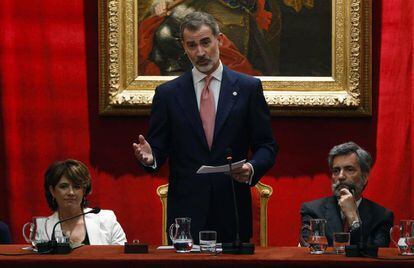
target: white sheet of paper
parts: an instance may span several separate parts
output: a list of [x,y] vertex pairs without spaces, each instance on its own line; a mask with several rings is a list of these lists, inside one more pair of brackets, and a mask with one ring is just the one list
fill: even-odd
[[[159,246],[158,245],[157,250],[173,250],[174,248],[174,246],[170,245],[168,246]],[[200,252],[200,246],[198,245],[193,245],[193,247],[191,251],[192,252]],[[217,243],[217,247],[216,249],[218,253],[221,252],[222,252],[222,245],[221,243]]]
[[[216,166],[206,166],[204,165],[200,167],[197,171],[197,174],[217,173],[219,173],[230,172],[229,166],[227,163],[226,165]],[[233,169],[241,168],[246,161],[246,159],[236,162],[231,164],[232,168]]]
[[[174,249],[174,246],[170,245],[172,246],[159,246],[158,245],[157,250],[169,250]],[[198,245],[193,245],[193,249],[192,247],[191,252],[200,252],[200,246]]]

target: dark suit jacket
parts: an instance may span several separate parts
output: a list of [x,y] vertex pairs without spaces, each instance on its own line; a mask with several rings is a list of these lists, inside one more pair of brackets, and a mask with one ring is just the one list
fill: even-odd
[[[168,226],[178,217],[188,217],[192,219],[191,228],[193,239],[198,242],[198,234],[200,230],[213,229],[218,232],[218,241],[233,242],[235,230],[235,217],[230,176],[223,174],[195,174],[201,165],[220,165],[227,164],[226,157],[226,150],[231,147],[234,161],[248,159],[254,168],[254,174],[252,185],[256,184],[259,180],[274,164],[277,147],[271,131],[269,111],[263,95],[261,83],[259,79],[232,71],[224,66],[215,124],[214,137],[211,152],[208,147],[198,109],[192,75],[190,71],[175,79],[161,85],[157,88],[154,96],[148,137],[158,168],[169,158],[169,181],[167,215]],[[248,241],[252,235],[252,225],[250,185],[235,182],[236,197],[240,219],[240,233],[242,241]],[[248,155],[250,149],[253,155]],[[150,167],[146,170],[153,171]]]
[[11,242],[11,237],[10,232],[8,226],[4,223],[0,221],[0,244],[10,244]]
[[[367,199],[363,198],[358,208],[362,224],[362,229],[351,232],[351,244],[357,244],[361,239],[361,230],[363,237],[363,242],[372,245],[383,247],[388,247],[390,240],[389,232],[391,227],[393,226],[393,213],[389,210]],[[327,225],[326,232],[329,246],[332,246],[333,242],[333,232],[343,232],[343,221],[341,217],[340,210],[335,196],[332,196],[319,199],[302,204],[301,210],[302,226],[306,224],[309,225],[310,219],[315,218],[327,219]],[[305,229],[302,232],[302,237],[307,237],[308,233]]]

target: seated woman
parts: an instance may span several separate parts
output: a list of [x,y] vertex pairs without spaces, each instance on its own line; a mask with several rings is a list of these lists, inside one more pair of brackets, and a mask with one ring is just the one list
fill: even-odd
[[[47,201],[49,206],[54,212],[48,219],[46,224],[47,236],[43,239],[48,240],[51,238],[53,226],[60,220],[69,218],[91,210],[86,207],[87,203],[86,197],[91,191],[91,177],[87,167],[81,162],[76,160],[68,159],[69,160],[54,162],[48,169],[45,174],[44,188]],[[56,227],[56,234],[62,233],[70,236],[70,242],[74,244],[97,245],[123,245],[126,241],[126,236],[113,211],[109,210],[102,210],[97,214],[87,214],[68,221],[63,222]]]
[[8,227],[4,222],[0,221],[0,244],[10,244],[11,242],[11,237],[10,232]]

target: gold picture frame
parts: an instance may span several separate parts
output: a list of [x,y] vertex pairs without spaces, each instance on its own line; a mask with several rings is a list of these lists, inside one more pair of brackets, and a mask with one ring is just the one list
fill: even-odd
[[[294,76],[258,76],[262,81],[265,98],[269,106],[272,115],[279,116],[372,116],[371,42],[372,0],[332,0],[332,31],[331,36],[332,54],[332,76],[316,77]],[[99,7],[99,72],[100,76],[99,99],[99,114],[104,115],[148,115],[156,86],[173,78],[175,76],[146,76],[138,75],[138,7],[141,0],[100,0]]]

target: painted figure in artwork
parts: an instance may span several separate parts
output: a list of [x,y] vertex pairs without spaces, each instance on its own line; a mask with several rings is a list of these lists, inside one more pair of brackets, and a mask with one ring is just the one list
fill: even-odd
[[[291,38],[296,34],[288,27],[282,28],[283,12],[287,11],[287,19],[293,15],[296,22],[301,24],[299,20],[307,17],[307,12],[312,11],[319,0],[279,0],[275,1],[259,0],[212,0],[208,1],[196,0],[154,0],[150,1],[138,1],[139,19],[139,75],[179,75],[193,67],[184,52],[179,36],[179,27],[185,15],[195,10],[210,13],[216,19],[224,36],[224,40],[221,49],[221,60],[232,69],[252,75],[266,76],[291,75],[283,72],[281,60],[281,41],[282,33]],[[306,48],[299,48],[298,52],[292,51],[293,55],[297,56],[306,51]],[[290,54],[286,53],[285,60],[291,60]],[[294,40],[300,44],[303,40]],[[289,69],[291,65],[286,65],[285,69]],[[295,30],[297,35],[303,35]]]

